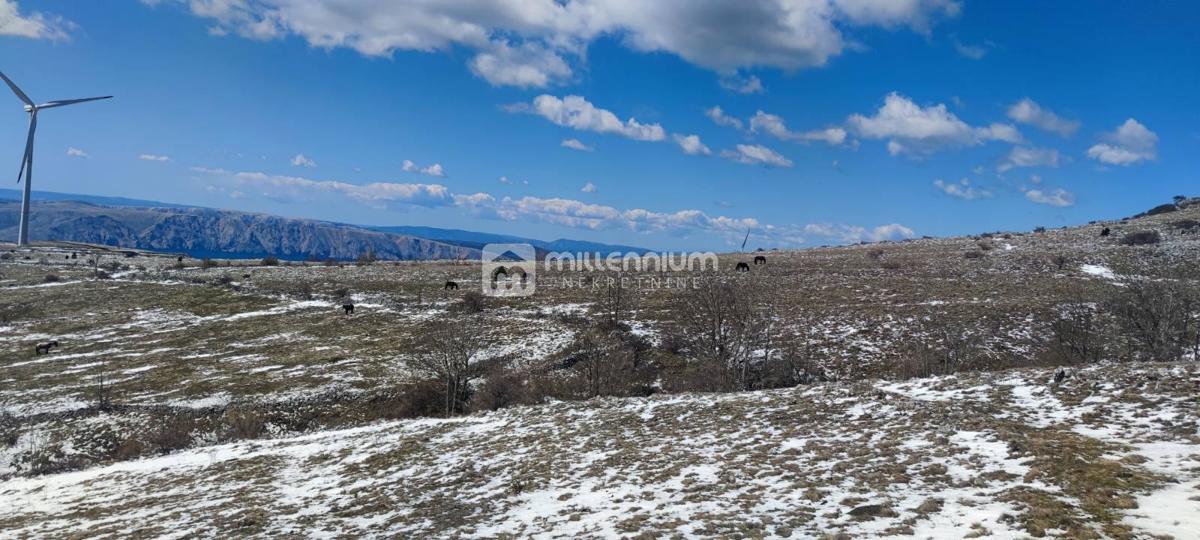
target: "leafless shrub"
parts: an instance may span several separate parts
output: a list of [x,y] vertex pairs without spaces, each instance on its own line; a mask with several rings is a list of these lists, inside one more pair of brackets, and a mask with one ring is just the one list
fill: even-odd
[[161,454],[165,454],[186,448],[191,444],[192,433],[196,428],[196,421],[191,413],[177,413],[161,420],[157,427],[148,438],[149,445]]
[[882,259],[885,253],[885,251],[881,248],[874,248],[867,251],[866,255],[869,259],[878,261]]
[[376,262],[377,258],[373,250],[370,250],[367,252],[359,255],[356,259],[356,263],[361,266],[370,265]]
[[1061,306],[1060,316],[1050,323],[1051,336],[1049,347],[1051,356],[1058,363],[1070,364],[1095,362],[1102,358],[1105,350],[1105,335],[1095,306],[1077,297],[1075,302]]
[[231,406],[225,410],[223,421],[226,427],[226,436],[233,440],[260,438],[266,431],[267,423],[265,416],[252,408],[246,407]]
[[1123,286],[1116,289],[1104,306],[1115,317],[1124,349],[1130,358],[1157,361],[1178,361],[1189,349],[1194,355],[1200,352],[1200,294],[1186,280],[1124,277],[1120,281]]
[[1138,231],[1127,234],[1120,240],[1121,244],[1132,246],[1149,245],[1154,245],[1161,242],[1161,236],[1159,232],[1155,230],[1150,230],[1146,231]]
[[48,283],[53,283],[61,281],[61,279],[58,275],[54,274],[46,274],[43,279],[43,282]]
[[263,258],[260,263],[261,266],[277,266],[280,264],[280,260],[276,256],[270,255]]
[[475,290],[471,290],[464,293],[459,301],[453,308],[460,312],[470,314],[477,314],[486,310],[487,306],[487,298],[480,292]]
[[571,359],[570,371],[576,376],[581,397],[586,398],[605,395],[612,396],[627,396],[639,393],[638,388],[647,384],[649,378],[645,372],[639,369],[637,346],[620,338],[620,332],[612,332],[596,329],[585,333],[576,340],[577,352]]
[[621,328],[624,322],[626,314],[630,310],[631,296],[621,274],[617,273],[615,277],[603,278],[595,284],[594,293],[593,313],[598,317],[598,323],[601,328],[611,330]]
[[1067,263],[1069,259],[1065,256],[1060,254],[1052,257],[1050,262],[1055,265],[1057,269],[1061,271]]
[[754,363],[773,354],[772,339],[773,311],[758,283],[752,280],[723,279],[712,277],[678,295],[676,329],[680,334],[679,339],[686,344],[684,352],[694,361],[711,367],[723,373],[721,386],[727,389],[747,389],[752,385],[750,375]]
[[964,258],[969,259],[981,259],[985,257],[985,252],[978,250],[971,250],[964,253]]
[[881,268],[888,270],[898,270],[902,268],[902,264],[898,261],[894,260],[888,260],[884,261],[880,264]]
[[477,320],[467,319],[456,324],[446,321],[435,325],[425,336],[423,350],[413,361],[414,367],[428,376],[440,380],[444,385],[444,413],[447,418],[463,411],[470,396],[470,382],[482,376],[482,370],[477,356],[482,349],[481,326]]
[[899,377],[925,377],[948,374],[980,367],[981,354],[979,337],[972,333],[945,320],[938,320],[931,323],[930,338],[909,344],[905,349],[905,355],[897,369]]
[[[213,268],[218,266],[218,263],[210,258],[204,258],[201,262],[201,268],[208,269]],[[181,260],[179,264],[183,264]]]

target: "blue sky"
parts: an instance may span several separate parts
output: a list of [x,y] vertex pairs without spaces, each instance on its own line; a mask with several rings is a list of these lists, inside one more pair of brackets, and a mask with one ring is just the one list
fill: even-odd
[[[331,0],[242,0],[54,2],[0,0],[0,68],[37,101],[113,93],[114,100],[46,111],[39,118],[34,189],[141,198],[373,225],[431,225],[550,238],[567,237],[671,249],[733,249],[750,230],[750,247],[802,246],[1075,224],[1133,214],[1179,194],[1200,195],[1200,37],[1200,4],[1189,2],[983,2],[939,0],[784,0],[632,2],[625,0],[403,2]],[[28,121],[15,96],[0,99],[0,149],[9,149],[14,178]]]

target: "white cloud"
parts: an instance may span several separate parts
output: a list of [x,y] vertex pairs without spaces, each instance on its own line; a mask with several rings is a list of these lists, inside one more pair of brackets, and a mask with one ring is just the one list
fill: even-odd
[[723,89],[742,94],[752,94],[761,93],[765,91],[760,79],[756,75],[751,75],[747,77],[742,77],[736,74],[730,74],[721,76],[719,83]]
[[934,186],[948,195],[959,199],[970,200],[991,197],[992,193],[986,190],[973,187],[968,178],[962,178],[958,183],[948,182],[938,179],[933,182]]
[[315,180],[301,177],[270,175],[259,172],[235,172],[217,168],[192,167],[193,171],[210,175],[216,181],[224,184],[214,188],[223,192],[265,197],[283,202],[322,201],[330,195],[338,195],[358,203],[377,208],[403,207],[454,208],[481,218],[506,221],[537,221],[586,230],[621,229],[637,232],[666,232],[681,236],[692,234],[715,235],[736,246],[750,230],[753,240],[785,245],[805,244],[807,234],[839,242],[873,241],[913,237],[912,229],[895,223],[871,228],[843,224],[775,225],[762,223],[750,217],[711,216],[699,210],[691,209],[663,212],[637,208],[623,209],[571,199],[534,197],[500,198],[488,193],[455,194],[443,185],[379,182],[361,185],[329,180]]
[[793,162],[769,148],[759,145],[737,144],[735,150],[723,150],[720,156],[745,164],[770,166],[787,168],[792,167]]
[[[642,52],[664,52],[727,76],[740,70],[767,67],[790,71],[823,65],[849,48],[862,48],[856,40],[843,37],[843,32],[861,27],[907,28],[926,35],[935,20],[958,15],[959,3],[947,0],[746,0],[736,3],[684,0],[633,2],[626,0],[531,0],[519,1],[463,0],[452,2],[365,0],[351,3],[341,0],[173,0],[211,23],[210,34],[232,34],[255,40],[281,39],[295,34],[316,48],[349,48],[368,56],[390,57],[395,51],[471,51],[470,69],[493,84],[543,87],[569,78],[572,62],[582,62],[592,40],[615,36],[625,47]],[[752,81],[738,88],[754,88]]]
[[719,126],[731,127],[738,130],[744,130],[744,125],[740,119],[726,115],[722,109],[718,106],[714,106],[704,111],[706,116]]
[[259,172],[238,172],[197,167],[192,170],[228,179],[240,190],[252,192],[263,197],[286,202],[320,200],[321,195],[339,194],[357,202],[374,207],[383,208],[397,204],[431,207],[451,206],[457,203],[447,187],[437,184],[423,184],[378,182],[361,185],[335,181],[314,180],[300,177],[267,174]]
[[165,162],[170,161],[170,157],[163,155],[145,154],[141,154],[139,157],[140,160],[148,161]]
[[658,124],[642,124],[632,117],[623,122],[613,113],[607,110],[598,108],[581,96],[571,95],[561,99],[554,96],[543,94],[535,98],[529,111],[545,118],[555,124],[583,131],[618,134],[635,140],[652,141],[660,141],[665,139],[665,130]]
[[1053,112],[1044,108],[1029,98],[1025,98],[1009,106],[1007,113],[1009,118],[1019,123],[1031,125],[1043,130],[1059,134],[1064,137],[1069,137],[1080,127],[1079,121],[1063,119]]
[[403,160],[401,169],[406,172],[421,174],[436,177],[445,177],[446,175],[443,168],[438,162],[425,167],[420,167],[410,160],[406,159]]
[[973,60],[980,60],[984,58],[991,47],[990,41],[980,45],[963,44],[956,37],[953,41],[954,48],[960,56]]
[[0,0],[0,36],[7,36],[22,37],[34,39],[48,39],[54,41],[64,41],[70,39],[70,32],[76,28],[74,24],[58,16],[50,15],[34,12],[21,15],[18,2],[14,0]]
[[876,242],[887,240],[896,240],[913,237],[915,233],[911,228],[895,223],[879,226],[869,229],[859,226],[853,226],[841,224],[818,223],[805,225],[803,229],[805,233],[848,243],[865,241]]
[[750,130],[756,132],[765,132],[779,139],[802,142],[821,141],[831,145],[841,145],[846,141],[847,133],[842,127],[832,127],[804,132],[794,132],[789,130],[781,117],[759,110],[750,120]]
[[83,150],[73,147],[69,147],[66,152],[66,155],[72,157],[77,157],[86,158],[90,157],[88,153]]
[[873,116],[853,115],[848,118],[848,125],[864,138],[889,139],[887,147],[890,154],[895,155],[903,154],[916,155],[930,154],[942,149],[973,146],[994,140],[1018,144],[1022,139],[1015,127],[1006,124],[994,123],[985,127],[972,127],[947,110],[944,104],[921,107],[908,98],[893,92],[886,97],[884,105]]
[[593,183],[589,181],[582,187],[580,191],[586,193],[593,193],[597,191],[596,187]]
[[563,147],[588,152],[592,152],[594,148],[575,138],[569,138],[561,141],[560,145]]
[[711,150],[701,140],[698,135],[686,135],[675,133],[673,137],[675,141],[686,154],[693,155],[711,155]]
[[312,168],[316,167],[317,165],[315,161],[306,157],[304,154],[300,153],[291,158],[290,163],[294,166]]
[[1143,161],[1148,161],[1156,159],[1156,148],[1159,136],[1132,118],[1128,118],[1115,132],[1103,134],[1103,139],[1109,142],[1096,144],[1087,150],[1087,156],[1103,163],[1112,165],[1127,166]]
[[1060,163],[1060,154],[1056,149],[1016,146],[1012,148],[1009,154],[1001,163],[998,167],[999,172],[1004,172],[1017,167],[1037,167],[1041,166],[1050,167],[1058,167]]
[[1034,189],[1025,191],[1025,195],[1027,199],[1033,202],[1041,204],[1045,204],[1058,207],[1065,207],[1072,206],[1075,202],[1075,198],[1073,194],[1061,188],[1045,191],[1038,189]]
[[516,46],[510,46],[505,40],[494,44],[490,50],[477,54],[470,62],[471,71],[494,85],[501,85],[521,87],[543,87],[565,81],[571,77],[572,70],[563,58],[555,52],[535,43],[526,43]]

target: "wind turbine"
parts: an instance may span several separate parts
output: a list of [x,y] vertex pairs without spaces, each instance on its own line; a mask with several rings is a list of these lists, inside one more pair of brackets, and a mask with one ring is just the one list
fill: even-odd
[[0,71],[0,76],[20,100],[25,104],[24,110],[30,114],[30,121],[27,141],[17,181],[19,184],[24,176],[25,181],[20,218],[17,245],[22,246],[28,244],[29,224],[29,218],[33,164],[33,145],[37,122],[37,117],[39,110],[110,98],[113,96],[104,96],[79,99],[59,100],[52,101],[37,105],[11,80]]

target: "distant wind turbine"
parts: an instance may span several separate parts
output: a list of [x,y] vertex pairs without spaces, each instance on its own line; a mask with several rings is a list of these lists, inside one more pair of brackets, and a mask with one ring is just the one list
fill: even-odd
[[25,104],[24,110],[30,114],[30,123],[27,141],[22,160],[17,182],[20,183],[23,176],[25,181],[19,226],[17,245],[28,245],[29,225],[29,218],[33,164],[33,155],[34,139],[37,123],[37,115],[39,110],[110,98],[113,96],[106,96],[65,100],[57,100],[37,105],[11,80],[0,71],[0,76],[20,100]]

